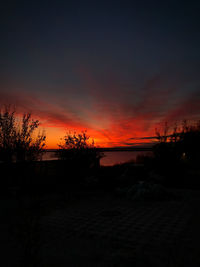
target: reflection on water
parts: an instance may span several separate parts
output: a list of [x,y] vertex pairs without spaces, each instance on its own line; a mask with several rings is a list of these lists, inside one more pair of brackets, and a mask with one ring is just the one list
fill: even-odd
[[[100,164],[106,166],[110,166],[115,164],[122,163],[133,160],[135,160],[138,155],[148,155],[152,153],[148,151],[107,151],[109,152],[104,152],[105,157],[104,157],[100,160]],[[50,151],[46,151],[43,155],[42,160],[46,161],[47,160],[57,160],[58,158],[55,154],[55,152]]]
[[57,160],[58,158],[55,153],[56,152],[48,151],[47,151],[43,154],[42,159],[44,161],[53,160]]
[[138,155],[150,155],[151,152],[143,151],[109,151],[111,152],[106,152],[104,153],[105,157],[101,159],[100,163],[102,164],[100,165],[108,166],[116,164],[123,163],[128,161],[135,160]]

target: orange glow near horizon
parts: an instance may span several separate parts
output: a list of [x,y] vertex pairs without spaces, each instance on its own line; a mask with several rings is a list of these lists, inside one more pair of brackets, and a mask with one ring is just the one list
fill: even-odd
[[[9,0],[3,2],[2,27],[0,87],[0,112],[7,106],[16,112],[17,121],[24,114],[30,113],[34,119],[39,120],[41,126],[35,131],[34,138],[38,132],[46,131],[46,149],[57,149],[62,140],[69,131],[79,133],[86,130],[90,140],[94,139],[95,147],[120,147],[149,146],[156,141],[156,128],[162,131],[164,122],[169,122],[170,128],[184,120],[200,120],[200,85],[199,64],[200,52],[199,23],[199,7],[195,4],[180,4],[174,4],[170,7],[163,8],[161,0],[154,5],[139,3],[135,5],[134,0],[122,7],[117,1],[102,1],[101,6],[95,0],[92,4],[85,1],[80,1],[79,5],[74,1],[47,1],[48,5],[42,6],[39,1],[22,1],[18,4],[8,4]],[[182,15],[188,13],[186,17]]]
[[[107,136],[99,131],[92,129],[76,129],[69,127],[65,129],[64,128],[60,128],[55,126],[56,127],[44,127],[47,138],[46,141],[46,148],[49,149],[56,149],[58,148],[58,144],[62,142],[62,140],[67,133],[67,132],[71,131],[72,133],[75,132],[79,133],[85,130],[87,131],[88,136],[90,136],[91,141],[94,140],[95,146],[100,147],[116,147],[131,146],[126,143],[129,139],[133,137],[133,133],[132,132],[128,133],[124,133],[123,135],[119,134],[113,134],[111,130],[110,132],[110,136]],[[140,141],[136,139],[132,142],[132,146],[142,145],[141,144],[141,139]],[[137,131],[137,136],[139,140],[139,137],[145,136],[146,133],[138,132]],[[145,146],[145,143],[149,143],[149,140],[142,140],[142,142]]]
[[[139,142],[139,137],[147,136],[147,132],[140,130],[141,126],[139,122],[137,127],[131,126],[136,124],[135,123],[129,122],[125,122],[118,124],[112,123],[109,129],[104,129],[100,128],[96,129],[91,127],[84,127],[83,125],[79,125],[75,126],[75,122],[72,126],[68,124],[68,125],[57,123],[55,120],[50,123],[43,117],[36,115],[38,116],[33,116],[33,119],[39,119],[40,123],[40,126],[38,130],[40,132],[44,131],[46,138],[46,149],[57,149],[59,144],[63,142],[63,139],[68,132],[75,133],[73,132],[80,133],[85,130],[90,138],[90,141],[94,140],[95,146],[100,147],[112,147],[135,146],[140,145],[150,142],[143,139],[141,144],[141,139]],[[17,120],[21,120],[23,113],[17,113]],[[127,125],[124,129],[124,127],[123,123]],[[130,140],[134,137],[134,141]],[[126,129],[128,126],[128,130]]]
[[[69,113],[64,110],[54,109],[52,107],[42,112],[37,108],[33,113],[33,118],[40,120],[39,132],[44,130],[46,137],[46,149],[57,149],[59,144],[63,142],[63,139],[68,132],[74,133],[72,132],[80,133],[83,131],[87,131],[87,135],[90,137],[90,141],[94,140],[95,146],[100,147],[128,147],[149,145],[155,141],[155,128],[160,127],[162,128],[163,122],[168,121],[174,122],[170,119],[174,112],[168,113],[166,117],[157,119],[155,118],[153,113],[143,114],[139,114],[136,116],[126,116],[126,113],[120,110],[116,117],[111,113],[102,110],[101,116],[88,111],[88,115],[80,119],[77,114],[73,117],[74,113]],[[19,120],[27,109],[20,109],[16,115]]]
[[[90,141],[94,140],[95,146],[100,147],[119,147],[140,146],[147,145],[153,141],[149,139],[140,139],[143,137],[150,137],[155,136],[155,123],[151,123],[151,128],[145,122],[145,118],[123,119],[122,117],[119,122],[112,119],[111,118],[108,124],[106,130],[101,123],[100,118],[99,120],[95,119],[90,127],[84,127],[84,123],[79,122],[79,123],[74,122],[70,123],[71,122],[64,123],[60,120],[56,120],[56,118],[50,119],[42,114],[40,116],[39,111],[36,115],[32,115],[34,119],[39,119],[40,123],[39,131],[44,131],[46,136],[46,149],[57,149],[59,144],[63,143],[63,139],[68,132],[75,133],[73,132],[80,133],[85,130],[90,138]],[[23,112],[17,113],[18,118],[22,117]],[[94,124],[99,121],[98,127]]]
[[[198,98],[195,94],[173,109],[168,109],[165,113],[159,112],[159,105],[163,106],[163,102],[158,99],[153,99],[149,92],[145,98],[136,107],[126,104],[122,104],[111,101],[101,99],[91,101],[89,106],[83,102],[78,103],[74,102],[73,105],[68,104],[61,105],[60,102],[54,102],[47,99],[35,97],[21,92],[11,95],[4,92],[0,94],[0,105],[5,105],[7,98],[14,107],[16,102],[17,110],[16,115],[20,117],[23,114],[29,112],[32,114],[34,119],[38,119],[41,123],[39,129],[45,131],[46,135],[46,149],[56,149],[66,134],[70,131],[79,133],[86,130],[90,140],[94,139],[95,145],[99,147],[123,147],[148,145],[154,141],[151,137],[155,137],[155,128],[167,121],[172,123],[179,121],[183,118],[197,118],[200,103]],[[190,111],[187,115],[186,111]]]

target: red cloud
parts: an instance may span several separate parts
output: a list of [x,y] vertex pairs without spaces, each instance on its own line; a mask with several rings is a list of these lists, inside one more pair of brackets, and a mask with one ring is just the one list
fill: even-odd
[[[0,92],[0,104],[10,103],[17,106],[19,113],[30,112],[42,122],[42,126],[46,128],[47,138],[49,135],[49,147],[56,147],[60,137],[64,135],[66,130],[74,130],[79,131],[87,129],[89,135],[94,138],[97,144],[103,146],[119,146],[126,145],[141,144],[140,138],[145,136],[150,137],[155,135],[155,130],[156,124],[165,121],[170,121],[188,118],[194,118],[200,115],[200,94],[196,93],[192,94],[181,102],[179,98],[174,100],[174,95],[173,91],[176,86],[163,86],[163,77],[160,75],[154,77],[145,83],[141,89],[124,90],[123,84],[118,85],[112,77],[108,84],[104,81],[102,84],[96,81],[88,71],[82,72],[83,86],[85,95],[90,97],[88,103],[85,98],[78,98],[76,101],[80,104],[68,105],[64,106],[65,96],[54,95],[54,99],[46,98],[39,95],[28,94],[26,91],[15,91],[5,90]],[[173,102],[179,103],[174,109]],[[148,139],[143,142],[149,142]]]

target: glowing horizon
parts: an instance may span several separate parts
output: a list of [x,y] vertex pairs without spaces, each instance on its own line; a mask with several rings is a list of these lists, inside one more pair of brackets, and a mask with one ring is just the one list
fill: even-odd
[[109,147],[120,146],[128,146],[150,141],[136,138],[154,136],[156,127],[166,121],[171,123],[185,119],[200,119],[200,70],[199,2],[192,3],[178,2],[166,3],[162,1],[141,1],[136,4],[133,0],[123,4],[117,1],[101,1],[100,5],[95,1],[89,4],[84,1],[77,2],[56,1],[46,4],[31,0],[14,4],[5,3],[2,7],[2,41],[0,45],[1,60],[0,71],[0,107],[4,104],[9,103],[16,106],[19,113],[32,112],[33,116],[41,121],[41,125],[46,131],[48,148],[55,148],[67,131],[88,131],[88,135],[95,139],[96,145]]
[[[40,123],[39,131],[44,131],[46,135],[46,149],[58,149],[58,144],[62,143],[64,137],[68,132],[75,133],[73,132],[80,133],[85,130],[90,138],[90,140],[94,140],[95,146],[100,147],[123,147],[144,146],[149,145],[155,141],[155,129],[163,126],[165,121],[171,122],[167,118],[172,118],[172,114],[177,114],[173,116],[175,120],[171,120],[172,124],[180,118],[178,115],[177,109],[166,114],[166,116],[157,118],[154,116],[141,117],[141,116],[127,119],[125,114],[122,113],[120,120],[114,120],[109,112],[105,117],[110,118],[109,123],[107,123],[107,128],[105,128],[105,120],[102,124],[99,116],[95,121],[93,116],[93,119],[92,123],[89,125],[83,121],[77,120],[72,120],[69,115],[67,116],[65,111],[61,110],[57,107],[42,102],[43,111],[41,112],[40,108],[28,101],[26,105],[15,105],[18,116],[21,117],[23,113],[31,112],[34,119],[38,119]],[[190,118],[197,118],[195,111],[194,114],[191,114]],[[26,103],[25,99],[22,103]],[[0,103],[2,107],[4,103]],[[44,111],[44,106],[47,109]]]
[[[125,140],[122,136],[121,140],[117,139],[118,140],[112,140],[112,137],[110,141],[109,141],[104,137],[102,137],[99,133],[99,136],[95,136],[95,133],[94,131],[93,133],[94,135],[90,134],[90,131],[86,130],[88,135],[89,137],[90,135],[90,140],[94,140],[94,142],[95,146],[104,148],[105,147],[111,148],[114,147],[119,147],[138,146],[144,146],[150,143],[149,140],[145,141],[144,139],[143,142],[139,141],[140,138],[139,138],[130,144],[124,143],[126,139]],[[61,129],[52,128],[47,130],[46,129],[47,139],[47,143],[46,141],[47,147],[45,148],[50,149],[57,149],[59,144],[67,133],[70,131],[72,133],[74,132],[79,133],[83,131],[81,130],[73,129],[67,130],[66,128],[66,131]]]

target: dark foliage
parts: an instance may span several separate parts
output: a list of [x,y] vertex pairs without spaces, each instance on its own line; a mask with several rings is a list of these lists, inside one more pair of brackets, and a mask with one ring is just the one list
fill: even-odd
[[176,187],[184,186],[182,187],[188,187],[188,186],[193,188],[195,183],[197,186],[197,181],[194,175],[189,174],[192,170],[199,169],[200,153],[199,155],[200,145],[200,122],[192,123],[189,124],[185,119],[179,126],[176,124],[170,128],[166,123],[161,132],[157,131],[158,142],[153,148],[154,159],[153,160],[153,167],[156,172],[164,176],[165,183]]
[[166,123],[163,130],[163,134],[156,130],[157,137],[159,142],[154,146],[154,155],[157,160],[168,163],[171,162],[178,163],[183,162],[196,163],[200,158],[199,150],[200,148],[200,121],[194,124],[188,124],[186,120],[184,120],[179,128],[176,123],[169,135],[170,128]]
[[36,136],[35,133],[36,130],[39,126],[39,121],[32,119],[30,113],[24,114],[21,121],[17,116],[15,110],[11,110],[10,106],[5,106],[3,110],[0,111],[0,161],[5,162],[22,162],[29,161],[38,160],[42,154],[44,149],[46,137],[44,133],[38,133]]
[[87,168],[93,166],[99,166],[99,162],[103,155],[94,145],[94,141],[90,142],[90,137],[85,133],[87,132],[76,133],[75,131],[72,135],[70,132],[64,137],[64,142],[61,144],[59,144],[59,149],[57,153],[59,159],[62,160],[66,161],[69,163],[74,164],[77,166]]

